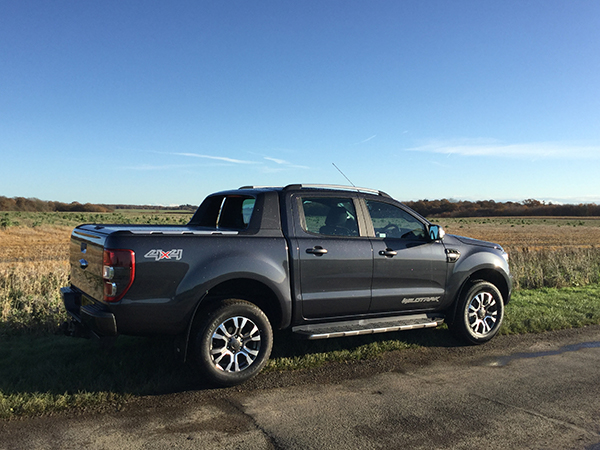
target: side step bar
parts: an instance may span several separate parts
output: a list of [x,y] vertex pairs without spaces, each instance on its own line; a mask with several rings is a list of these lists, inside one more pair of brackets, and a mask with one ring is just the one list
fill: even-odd
[[292,331],[301,337],[311,340],[353,336],[378,333],[419,329],[436,327],[444,322],[444,317],[441,315],[416,314],[418,315],[410,315],[370,319],[319,324],[304,325],[293,327]]

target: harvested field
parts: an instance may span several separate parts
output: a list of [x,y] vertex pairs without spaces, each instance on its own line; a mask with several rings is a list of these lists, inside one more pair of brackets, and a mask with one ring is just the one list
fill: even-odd
[[526,249],[530,251],[564,248],[587,248],[600,247],[600,217],[584,218],[538,218],[525,217],[521,218],[468,218],[446,219],[432,219],[433,222],[441,224],[448,234],[462,235],[498,243],[510,252],[515,250],[522,251]]
[[[430,219],[435,223],[442,225],[448,234],[457,234],[498,243],[508,251],[530,251],[572,248],[591,248],[600,247],[600,217],[588,218],[458,218]],[[36,227],[19,226],[0,229],[0,247],[2,251],[0,262],[22,261],[63,260],[68,259],[68,243],[73,226],[59,225],[45,225]]]
[[[457,234],[498,243],[510,253],[510,263],[516,289],[550,287],[581,286],[600,282],[600,218],[464,218],[431,220],[445,227],[448,234]],[[39,217],[20,217],[22,225],[0,228],[0,334],[27,331],[51,331],[65,318],[59,296],[60,287],[67,285],[69,277],[68,247],[72,225],[52,224],[42,212]],[[190,217],[179,215],[169,219],[159,215],[151,218],[137,214],[136,216],[123,216],[130,223],[182,223]],[[106,215],[104,222],[110,221],[113,215]],[[27,223],[44,224],[34,226]]]
[[58,289],[69,284],[69,271],[68,256],[70,235],[74,226],[79,223],[143,223],[176,224],[187,223],[191,215],[187,213],[175,213],[149,214],[136,211],[127,214],[119,213],[108,214],[54,213],[3,213],[0,229],[0,335],[18,332],[55,332],[66,317]]
[[536,218],[524,217],[522,218],[484,218],[440,219],[439,221],[449,234],[456,234],[499,243],[510,254],[510,264],[515,289],[528,288],[581,286],[600,282],[600,217],[584,218]]
[[64,226],[44,226],[35,228],[27,227],[10,227],[0,231],[0,263],[32,261],[68,261],[68,246],[72,227]]

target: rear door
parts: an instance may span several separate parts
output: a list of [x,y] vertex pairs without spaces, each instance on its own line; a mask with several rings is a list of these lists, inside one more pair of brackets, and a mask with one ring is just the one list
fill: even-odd
[[336,317],[368,313],[371,295],[372,261],[372,250],[370,241],[363,231],[357,219],[357,198],[350,194],[322,195],[308,193],[304,195],[296,195],[292,199],[296,206],[295,223],[295,243],[299,264],[299,275],[302,316],[307,318]]
[[373,269],[372,299],[370,313],[393,311],[435,309],[442,303],[445,292],[447,261],[443,244],[438,241],[429,241],[426,223],[398,205],[390,202],[366,199],[365,204],[373,225],[372,236],[373,256],[374,260]]

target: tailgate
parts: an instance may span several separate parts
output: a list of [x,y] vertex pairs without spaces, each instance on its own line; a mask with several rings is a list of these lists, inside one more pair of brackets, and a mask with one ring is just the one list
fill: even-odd
[[99,300],[103,298],[103,280],[102,276],[103,264],[103,252],[106,235],[86,229],[75,228],[71,234],[70,251],[71,285],[79,289],[92,298]]

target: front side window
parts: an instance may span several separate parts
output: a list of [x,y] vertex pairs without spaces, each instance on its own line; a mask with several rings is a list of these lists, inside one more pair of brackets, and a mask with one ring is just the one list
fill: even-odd
[[348,198],[302,198],[302,206],[305,222],[305,230],[310,233],[332,236],[359,236],[358,226],[356,216],[356,211],[352,199]]
[[394,205],[376,201],[367,200],[366,202],[372,221],[376,236],[382,238],[393,238],[414,239],[423,240],[426,236],[426,232],[425,225],[416,218],[404,210]]

